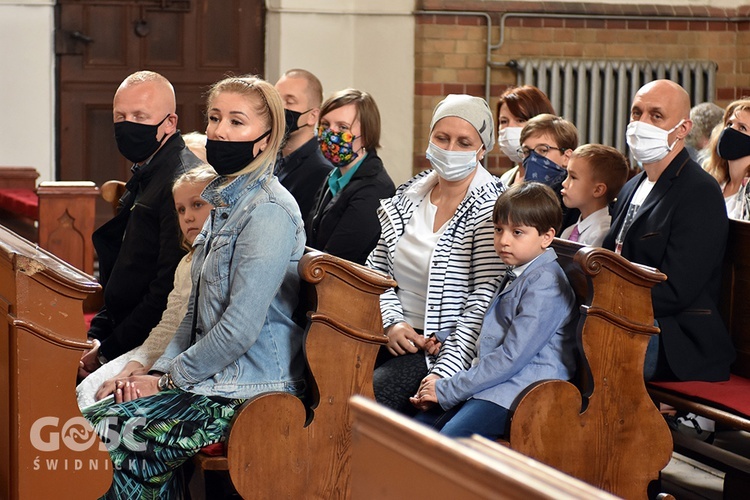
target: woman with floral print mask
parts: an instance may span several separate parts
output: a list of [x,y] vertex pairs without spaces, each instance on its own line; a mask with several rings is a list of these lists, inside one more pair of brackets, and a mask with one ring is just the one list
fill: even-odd
[[307,245],[363,265],[371,250],[376,246],[380,233],[380,226],[377,215],[379,200],[393,195],[395,187],[377,154],[380,136],[380,115],[374,100],[368,93],[354,89],[347,89],[335,93],[321,105],[318,138],[323,155],[335,168],[319,189],[312,210],[306,223]]

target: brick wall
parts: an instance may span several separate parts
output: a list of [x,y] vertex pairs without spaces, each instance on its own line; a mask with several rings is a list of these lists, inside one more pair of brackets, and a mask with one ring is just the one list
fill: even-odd
[[[418,9],[444,12],[449,15],[417,15],[415,39],[415,107],[414,154],[415,172],[430,167],[423,154],[427,144],[432,109],[447,93],[465,93],[485,97],[485,64],[487,25],[485,17],[457,15],[451,12],[458,10],[489,13],[493,22],[491,43],[498,43],[500,36],[500,17],[505,12],[555,12],[573,14],[633,16],[661,16],[660,20],[576,19],[508,17],[505,22],[504,43],[491,53],[491,61],[501,63],[518,58],[602,59],[711,60],[717,63],[716,88],[716,102],[721,106],[750,93],[750,21],[738,19],[750,15],[750,6],[728,9],[697,7],[563,3],[557,4],[487,1],[423,0]],[[491,109],[495,110],[498,95],[516,82],[515,71],[502,66],[491,70]],[[495,149],[486,162],[492,172],[498,174],[510,166],[510,162]],[[676,20],[675,17],[702,18],[698,20]]]

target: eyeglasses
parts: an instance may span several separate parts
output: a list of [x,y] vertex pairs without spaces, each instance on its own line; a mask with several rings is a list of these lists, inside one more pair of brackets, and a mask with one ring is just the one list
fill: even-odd
[[517,154],[522,157],[526,158],[530,155],[532,150],[542,157],[546,157],[551,150],[555,150],[560,151],[563,155],[567,149],[563,148],[556,147],[545,144],[540,144],[531,149],[525,146],[517,149]]

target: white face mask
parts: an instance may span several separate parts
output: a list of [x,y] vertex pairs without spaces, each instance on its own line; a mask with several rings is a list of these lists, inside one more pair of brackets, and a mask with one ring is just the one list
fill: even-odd
[[677,142],[678,138],[670,145],[668,142],[668,135],[677,129],[684,122],[684,118],[674,127],[668,131],[644,122],[635,121],[628,124],[626,132],[627,143],[634,158],[641,163],[646,164],[650,164],[655,163],[663,159],[673,148]]
[[523,159],[517,152],[520,147],[520,138],[522,127],[512,127],[508,126],[498,131],[498,144],[503,153],[516,164],[522,163]]
[[430,142],[426,151],[426,157],[440,177],[448,181],[458,181],[464,179],[473,172],[477,165],[477,155],[479,150],[475,151],[446,151]]

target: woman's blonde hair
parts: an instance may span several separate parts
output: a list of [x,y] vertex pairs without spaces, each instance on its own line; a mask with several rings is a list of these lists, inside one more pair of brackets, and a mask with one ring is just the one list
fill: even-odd
[[[195,185],[203,185],[204,187],[218,176],[214,169],[207,163],[203,163],[179,176],[175,181],[172,187],[172,191],[173,195],[178,188],[186,184]],[[192,248],[184,234],[181,234],[181,246],[186,250],[192,254]]]
[[[710,152],[710,156],[705,161],[703,166],[707,172],[715,178],[720,185],[729,181],[729,166],[728,161],[719,156],[717,147],[722,130],[726,127],[731,118],[739,111],[745,111],[750,112],[750,99],[740,99],[729,104],[725,111],[721,126],[715,127],[707,146]],[[750,171],[750,164],[747,169]]]
[[220,93],[229,92],[246,97],[251,105],[263,122],[264,127],[260,133],[270,129],[267,147],[247,166],[233,175],[247,174],[262,169],[266,170],[272,169],[277,157],[285,131],[285,118],[282,100],[273,85],[254,75],[248,75],[239,77],[228,77],[214,84],[207,94],[207,110],[211,109],[213,101]]

